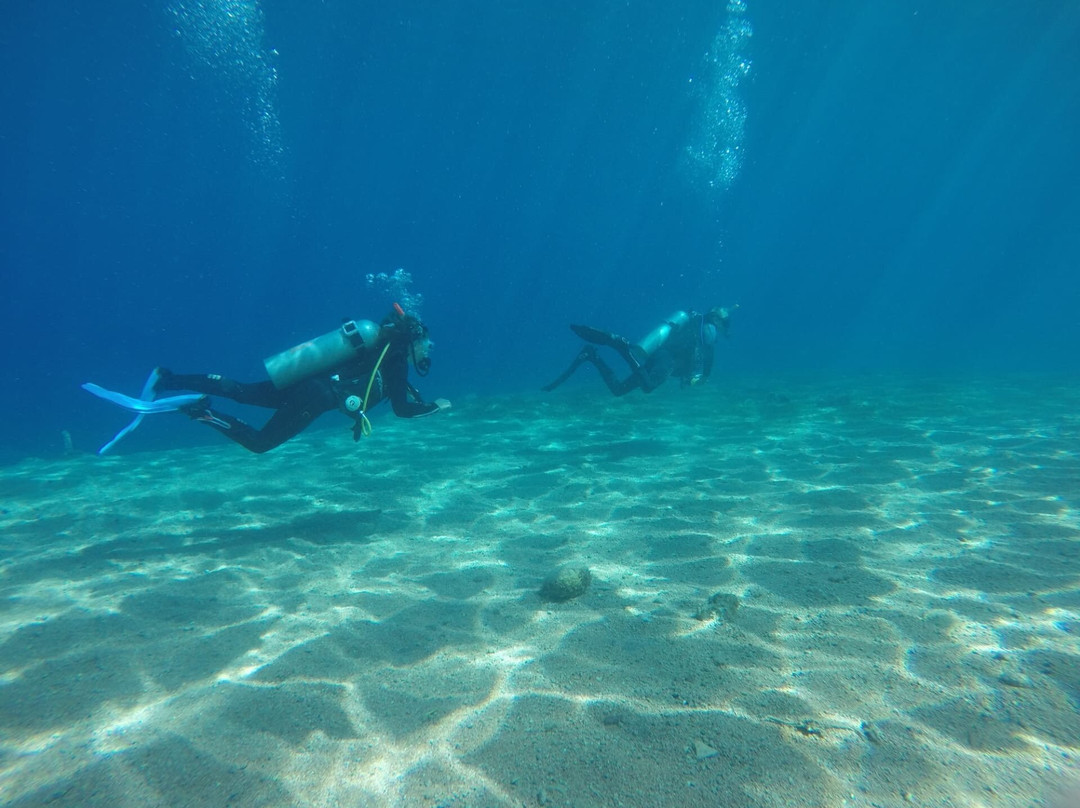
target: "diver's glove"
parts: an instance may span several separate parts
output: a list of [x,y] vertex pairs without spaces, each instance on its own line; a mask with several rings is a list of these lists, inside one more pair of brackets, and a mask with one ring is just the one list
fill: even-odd
[[363,419],[355,418],[352,430],[352,434],[354,442],[359,442],[364,435]]

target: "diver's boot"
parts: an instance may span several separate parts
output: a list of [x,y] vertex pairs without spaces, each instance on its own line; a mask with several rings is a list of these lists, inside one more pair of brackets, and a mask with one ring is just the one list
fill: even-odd
[[177,411],[186,415],[193,420],[199,420],[210,412],[210,400],[209,396],[203,395],[196,401],[179,407]]
[[179,408],[179,410],[193,420],[204,423],[221,431],[230,431],[235,424],[243,423],[230,416],[214,412],[210,407],[210,396],[202,396],[199,400]]
[[149,389],[152,394],[152,398],[157,398],[158,393],[165,391],[180,389],[171,385],[173,374],[171,370],[159,366],[154,368],[151,373],[151,377],[148,383]]
[[563,373],[553,381],[541,388],[544,392],[549,392],[555,389],[571,377],[584,362],[589,361],[596,362],[597,357],[595,348],[591,345],[585,345]]

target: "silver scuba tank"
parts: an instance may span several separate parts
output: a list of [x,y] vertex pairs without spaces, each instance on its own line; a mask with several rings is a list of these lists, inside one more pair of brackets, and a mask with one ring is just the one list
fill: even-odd
[[344,323],[333,331],[307,341],[263,360],[268,374],[276,389],[284,389],[306,379],[358,358],[367,350],[374,347],[378,339],[379,325],[369,320],[351,321]]
[[672,314],[661,324],[648,333],[638,344],[645,353],[650,356],[666,342],[674,328],[682,326],[689,322],[689,316],[687,312],[681,310]]

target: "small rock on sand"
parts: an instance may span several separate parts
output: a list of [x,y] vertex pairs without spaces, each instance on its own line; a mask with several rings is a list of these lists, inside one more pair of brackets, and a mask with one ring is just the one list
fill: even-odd
[[558,569],[548,575],[541,586],[539,592],[540,597],[547,601],[563,602],[579,596],[587,590],[591,582],[591,574],[587,567],[581,566],[567,566]]
[[709,758],[716,757],[719,753],[717,750],[700,740],[694,740],[694,750],[697,760],[704,760]]
[[705,604],[694,614],[695,618],[701,621],[716,620],[722,623],[731,622],[739,606],[739,600],[737,596],[729,593],[717,592],[711,596]]

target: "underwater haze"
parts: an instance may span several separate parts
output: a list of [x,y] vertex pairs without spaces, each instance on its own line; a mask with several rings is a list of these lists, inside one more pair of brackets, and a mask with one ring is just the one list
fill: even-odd
[[[376,2],[366,0],[9,1],[0,20],[0,337],[0,803],[11,808],[130,808],[239,805],[279,808],[1076,808],[1080,774],[1080,10],[1078,2],[851,0]],[[396,305],[426,322],[435,343],[427,376],[417,323],[398,318],[386,333],[413,335],[355,363],[360,379],[309,378],[276,391],[262,362],[354,318],[381,321]],[[716,327],[680,314],[729,310],[712,369],[622,396],[601,356],[626,374],[646,349],[629,345],[669,317],[668,340],[626,379],[644,384],[680,350],[707,352]],[[266,417],[238,400],[277,406],[275,417],[305,427],[315,408],[341,407],[271,451],[232,417]],[[140,428],[100,451],[133,417],[112,404],[139,393],[153,367],[162,386]],[[375,382],[395,408],[367,406]],[[430,403],[408,402],[406,372]],[[275,384],[297,367],[272,362]]]
[[[1079,293],[1080,8],[1071,3],[654,2],[406,3],[185,0],[96,5],[46,0],[9,8],[0,24],[0,243],[6,390],[0,402],[0,442],[5,460],[62,453],[65,430],[78,450],[91,450],[112,432],[119,414],[77,389],[86,380],[135,394],[151,366],[263,379],[262,358],[356,317],[382,318],[393,294],[364,280],[370,274],[408,271],[436,343],[434,370],[425,387],[452,396],[537,389],[576,349],[568,322],[586,322],[636,337],[673,309],[740,304],[718,374],[893,372],[934,373],[1077,371]],[[142,449],[173,443],[193,430],[155,425],[139,436]]]

